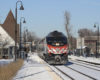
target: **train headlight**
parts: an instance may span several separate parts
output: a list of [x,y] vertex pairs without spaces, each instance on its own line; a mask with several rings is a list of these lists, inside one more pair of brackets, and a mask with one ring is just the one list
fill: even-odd
[[56,46],[59,46],[61,44],[57,43],[56,42]]

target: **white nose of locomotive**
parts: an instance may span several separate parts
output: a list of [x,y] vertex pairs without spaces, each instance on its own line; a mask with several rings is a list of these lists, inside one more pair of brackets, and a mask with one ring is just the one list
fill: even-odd
[[57,56],[56,54],[55,59],[56,62],[60,62],[61,60],[61,58],[58,54]]

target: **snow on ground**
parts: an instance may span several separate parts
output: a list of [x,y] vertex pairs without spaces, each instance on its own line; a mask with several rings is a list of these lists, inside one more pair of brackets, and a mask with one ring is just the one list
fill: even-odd
[[[0,65],[4,65],[7,64],[5,65],[9,64],[9,63],[14,61],[14,59],[0,59]],[[29,52],[28,57],[30,57],[31,53],[30,54]]]
[[8,63],[13,62],[13,59],[0,59],[0,65],[10,64]]
[[81,56],[82,57],[76,56],[70,55],[72,56],[68,56],[69,58],[82,60],[92,62],[96,63],[100,63],[100,58],[87,57],[86,58]]
[[[27,66],[25,65],[24,66],[22,66],[20,70],[19,70],[17,74],[13,79],[14,80],[23,80],[27,69]],[[27,63],[27,60],[25,60],[24,63],[25,64]]]
[[46,70],[45,71],[44,66],[48,66],[45,64],[41,64],[40,60],[41,62],[41,60],[37,58],[37,54],[35,52],[34,54],[30,53],[29,52],[28,57],[24,62],[24,64],[18,72],[17,75],[12,79],[15,80],[52,80],[52,79],[48,74]]

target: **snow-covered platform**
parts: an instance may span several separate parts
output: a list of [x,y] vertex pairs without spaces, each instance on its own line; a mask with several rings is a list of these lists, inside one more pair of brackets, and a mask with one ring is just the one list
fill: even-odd
[[40,59],[36,53],[32,54],[30,54],[28,58],[24,61],[24,66],[19,70],[17,74],[13,79],[14,80],[62,80],[54,71],[49,68],[41,58]]
[[88,62],[100,64],[100,58],[89,57],[85,57],[79,56],[81,57],[77,56],[74,56],[72,55],[67,57],[70,58],[74,60],[77,59],[78,60],[87,61]]

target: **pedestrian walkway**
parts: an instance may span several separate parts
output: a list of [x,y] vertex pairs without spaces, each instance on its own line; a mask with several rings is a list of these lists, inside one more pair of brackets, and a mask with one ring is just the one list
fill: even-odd
[[91,62],[95,63],[99,63],[100,65],[100,58],[87,57],[85,57],[79,56],[81,57],[77,56],[72,55],[68,56],[69,58],[81,60]]
[[16,76],[15,76],[13,80],[62,80],[59,76],[46,65],[43,60],[42,60],[38,57],[36,53],[34,55],[30,54],[30,57],[27,58],[27,60],[25,60],[24,65],[18,72]]

